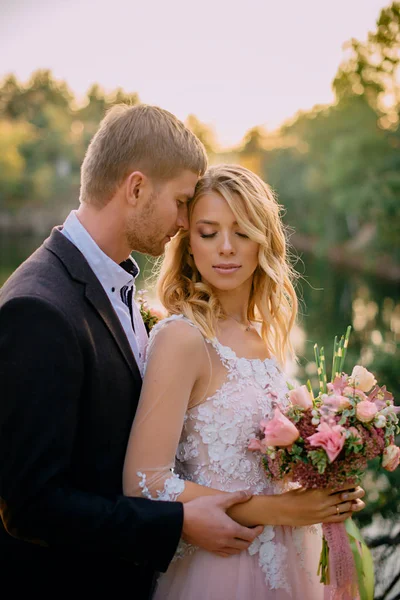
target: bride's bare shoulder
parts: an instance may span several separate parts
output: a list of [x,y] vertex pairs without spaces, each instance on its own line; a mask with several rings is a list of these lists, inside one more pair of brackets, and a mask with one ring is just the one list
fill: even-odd
[[200,331],[192,322],[185,318],[176,318],[168,318],[159,322],[151,332],[150,337],[150,345],[155,349],[161,349],[169,354],[171,357],[178,352],[181,355],[189,352],[191,359],[194,352],[199,354],[204,352],[204,338]]

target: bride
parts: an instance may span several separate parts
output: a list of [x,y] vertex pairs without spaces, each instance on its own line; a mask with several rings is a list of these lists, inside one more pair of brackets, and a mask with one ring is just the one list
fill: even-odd
[[189,208],[190,231],[178,234],[169,244],[158,281],[159,297],[170,315],[158,323],[151,332],[141,399],[131,432],[124,468],[124,493],[162,500],[176,500],[185,503],[198,496],[246,489],[254,495],[249,501],[232,507],[227,514],[245,526],[263,525],[264,529],[247,550],[235,555],[209,553],[182,540],[168,571],[160,576],[153,600],[250,600],[323,599],[324,589],[316,574],[321,546],[321,522],[341,522],[364,507],[362,487],[334,494],[329,490],[304,490],[288,483],[281,485],[272,484],[265,478],[258,454],[248,451],[248,441],[256,435],[260,420],[271,415],[273,403],[287,405],[287,381],[284,370],[288,356],[293,355],[290,334],[296,319],[297,305],[292,272],[288,261],[280,208],[268,186],[251,171],[236,165],[218,165],[210,168],[199,182]]

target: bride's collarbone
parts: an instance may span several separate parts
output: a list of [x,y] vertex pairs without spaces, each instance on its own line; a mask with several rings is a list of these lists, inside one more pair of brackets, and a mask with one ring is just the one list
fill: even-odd
[[250,360],[258,359],[263,360],[270,358],[265,342],[253,326],[249,332],[244,329],[230,327],[225,325],[224,327],[220,327],[218,334],[218,340],[221,345],[230,348],[235,353],[238,358],[246,358]]

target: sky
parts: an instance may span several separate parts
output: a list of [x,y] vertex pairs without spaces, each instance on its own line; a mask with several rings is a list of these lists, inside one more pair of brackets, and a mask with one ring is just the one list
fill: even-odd
[[295,115],[298,110],[309,110],[315,105],[333,102],[331,83],[344,54],[343,43],[353,37],[365,41],[369,30],[373,30],[381,9],[391,3],[374,0],[210,0],[107,0],[0,0],[0,78],[12,73],[24,84],[36,69],[50,69],[56,78],[65,80],[78,99],[83,98],[91,85],[97,82],[107,92],[121,86],[126,92],[137,92],[141,101],[163,107],[183,120],[192,113],[213,129],[220,145],[227,148],[239,143],[249,128],[260,125],[271,131]]

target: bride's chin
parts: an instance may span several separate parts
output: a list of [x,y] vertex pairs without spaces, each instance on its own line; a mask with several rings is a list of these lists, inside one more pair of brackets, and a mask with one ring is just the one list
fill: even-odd
[[208,282],[208,285],[212,288],[214,292],[218,293],[219,292],[234,292],[234,291],[239,289],[241,287],[235,282],[216,282],[214,283]]

